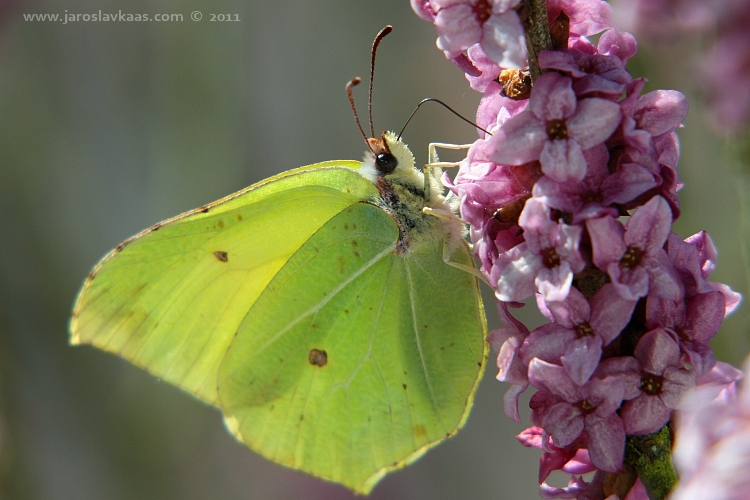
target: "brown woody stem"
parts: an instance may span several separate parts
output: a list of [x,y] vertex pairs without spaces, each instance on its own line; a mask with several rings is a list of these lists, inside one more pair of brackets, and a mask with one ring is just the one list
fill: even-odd
[[550,50],[552,46],[546,0],[525,0],[520,14],[524,24],[525,34],[526,39],[530,74],[533,82],[540,76],[541,72],[538,61],[538,55],[541,50]]

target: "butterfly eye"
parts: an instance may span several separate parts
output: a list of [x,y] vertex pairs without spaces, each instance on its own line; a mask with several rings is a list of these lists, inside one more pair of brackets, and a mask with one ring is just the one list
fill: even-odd
[[376,157],[376,161],[375,161],[377,169],[381,174],[388,174],[394,171],[398,164],[398,162],[394,155],[387,153],[379,153]]

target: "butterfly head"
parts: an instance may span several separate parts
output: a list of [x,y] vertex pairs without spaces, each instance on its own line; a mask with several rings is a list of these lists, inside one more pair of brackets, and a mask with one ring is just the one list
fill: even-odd
[[383,132],[380,138],[371,138],[367,140],[368,149],[365,153],[362,166],[360,170],[361,174],[376,184],[379,177],[388,179],[413,174],[415,161],[413,155],[407,146],[392,132]]

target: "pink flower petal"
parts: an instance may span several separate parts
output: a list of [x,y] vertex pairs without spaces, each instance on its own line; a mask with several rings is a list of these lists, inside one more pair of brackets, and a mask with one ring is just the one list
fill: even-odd
[[601,337],[597,335],[586,336],[569,343],[565,354],[561,359],[562,364],[566,369],[569,375],[574,381],[580,385],[584,385],[589,379],[598,366],[601,357],[602,349],[602,341]]
[[555,446],[562,447],[566,446],[573,442],[583,431],[584,423],[584,418],[580,410],[574,406],[562,401],[550,408],[543,419],[543,428],[552,436]]
[[482,39],[480,45],[489,58],[504,68],[522,68],[527,65],[526,58],[526,45],[523,27],[517,13],[513,10],[499,14],[494,14],[484,23]]
[[449,58],[454,58],[480,40],[482,35],[482,28],[476,18],[472,6],[464,3],[461,3],[442,8],[437,12],[435,19],[435,23],[438,33],[437,45],[439,49],[443,50]]
[[586,162],[580,144],[574,140],[565,139],[561,140],[546,140],[540,156],[540,162],[542,166],[542,171],[549,177],[557,182],[580,181],[586,175]]
[[512,165],[521,165],[538,159],[547,139],[546,126],[530,112],[526,111],[510,119],[489,139],[490,145],[488,149],[489,159],[497,163]]
[[662,249],[671,231],[671,211],[666,201],[660,196],[656,196],[634,213],[626,225],[627,229],[624,240],[628,246],[634,246],[650,254]]
[[634,300],[624,300],[614,286],[610,283],[603,286],[590,300],[591,311],[590,324],[594,331],[601,335],[605,345],[607,345],[618,336],[621,331],[629,322],[636,303]]
[[598,98],[587,98],[579,101],[574,115],[566,121],[569,137],[577,140],[582,149],[588,149],[608,139],[617,128],[620,123],[622,117],[619,105],[613,102]]
[[530,109],[538,118],[546,121],[556,119],[565,119],[571,116],[576,110],[576,96],[572,89],[572,80],[568,77],[555,72],[546,73],[539,77],[535,83],[529,102]]
[[627,248],[623,240],[624,229],[621,223],[613,217],[606,216],[600,218],[586,220],[586,226],[592,242],[593,250],[593,260],[596,266],[601,270],[606,272],[608,265],[613,262],[619,263]]
[[642,395],[623,404],[621,415],[624,425],[625,432],[629,435],[636,435],[649,434],[657,431],[667,423],[671,415],[671,410],[664,405],[659,397],[655,395],[642,394]]
[[618,472],[622,467],[626,436],[621,418],[616,414],[613,413],[604,419],[597,418],[592,415],[586,418],[586,429],[589,436],[589,454],[593,464],[603,471],[612,472]]
[[573,274],[569,262],[563,261],[561,264],[551,269],[544,267],[540,268],[536,276],[535,281],[536,289],[546,300],[553,301],[565,300],[571,288],[573,278]]

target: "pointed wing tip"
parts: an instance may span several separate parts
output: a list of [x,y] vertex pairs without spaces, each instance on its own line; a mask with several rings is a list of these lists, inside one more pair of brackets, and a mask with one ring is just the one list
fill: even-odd
[[237,419],[233,416],[227,416],[225,413],[223,418],[225,426],[230,433],[235,436],[235,438],[244,443],[245,442],[239,430],[239,423]]

